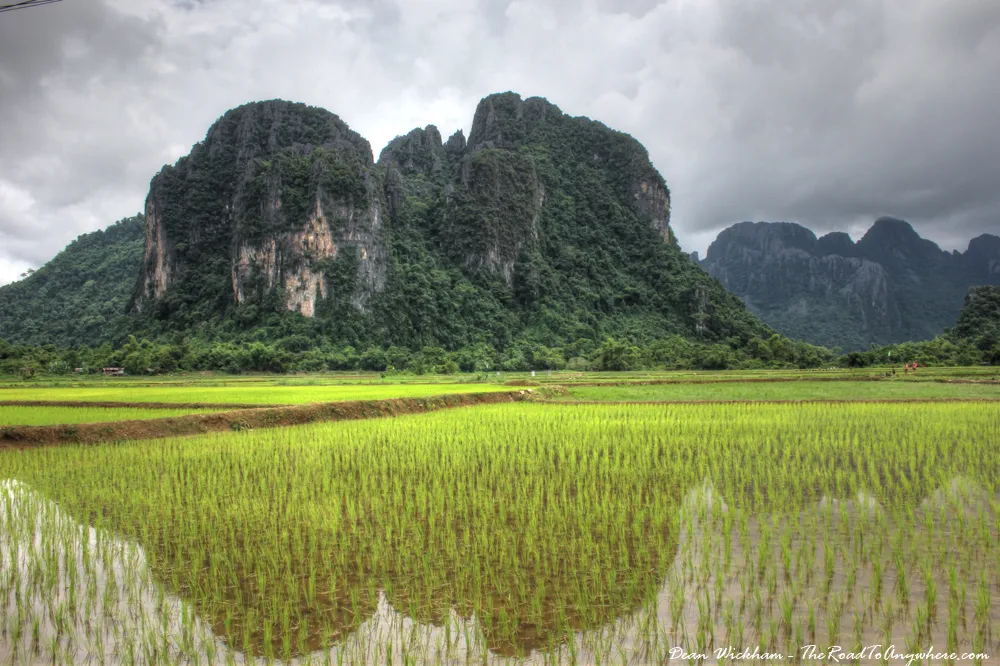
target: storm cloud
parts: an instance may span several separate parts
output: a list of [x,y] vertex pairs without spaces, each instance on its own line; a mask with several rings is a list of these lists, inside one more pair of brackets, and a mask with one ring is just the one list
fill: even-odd
[[546,97],[570,114],[590,116],[640,139],[672,189],[673,226],[685,249],[702,251],[720,229],[740,220],[794,220],[820,232],[839,229],[858,235],[880,214],[901,217],[944,247],[962,249],[974,234],[1000,230],[1000,5],[994,0],[621,0],[300,0],[67,0],[0,16],[0,285],[45,262],[76,236],[141,210],[151,176],[190,150],[223,111],[249,101],[281,97],[329,108],[370,141],[376,154],[386,142],[414,127],[434,123],[446,134],[469,127],[477,101],[488,93],[508,90]]

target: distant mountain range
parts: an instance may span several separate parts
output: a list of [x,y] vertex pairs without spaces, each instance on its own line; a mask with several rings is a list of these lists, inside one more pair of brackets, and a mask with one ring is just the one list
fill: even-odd
[[954,325],[969,291],[975,285],[1000,285],[1000,237],[986,233],[971,240],[965,252],[948,252],[921,236],[906,221],[885,217],[878,219],[859,241],[854,242],[847,233],[837,232],[818,237],[800,224],[784,222],[741,222],[721,232],[702,260],[694,259],[772,327],[789,336],[825,346],[853,350],[865,349],[872,345],[931,339]]

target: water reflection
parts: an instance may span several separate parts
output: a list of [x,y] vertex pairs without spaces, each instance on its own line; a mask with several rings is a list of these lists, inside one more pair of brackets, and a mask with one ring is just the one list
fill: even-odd
[[[667,555],[665,568],[641,575],[627,568],[609,573],[606,584],[592,584],[606,596],[582,597],[587,581],[569,581],[561,591],[544,591],[534,612],[503,605],[503,599],[463,599],[461,581],[427,591],[419,577],[340,581],[333,596],[318,596],[305,624],[290,625],[278,636],[263,636],[252,615],[232,606],[242,593],[234,590],[224,603],[229,613],[207,615],[169,590],[141,547],[75,521],[52,502],[15,481],[0,482],[0,597],[3,619],[0,659],[3,663],[265,663],[263,639],[293,654],[293,664],[379,663],[665,663],[672,648],[706,652],[728,646],[756,646],[793,653],[807,644],[852,646],[895,643],[901,651],[933,646],[990,653],[985,663],[999,663],[1000,590],[997,578],[997,499],[969,480],[956,477],[916,505],[889,510],[869,494],[843,500],[830,497],[779,513],[752,516],[717,494],[709,482],[678,498],[676,539],[656,535]],[[323,637],[307,628],[318,623],[333,630]],[[559,607],[573,609],[571,618],[553,617]],[[511,577],[497,580],[493,590],[514,584]],[[473,610],[493,606],[489,620]],[[623,603],[639,598],[643,601],[623,611]],[[235,637],[245,637],[251,648],[245,651]],[[625,540],[625,551],[643,549]],[[512,632],[500,622],[517,623]],[[475,575],[498,575],[479,569]]]

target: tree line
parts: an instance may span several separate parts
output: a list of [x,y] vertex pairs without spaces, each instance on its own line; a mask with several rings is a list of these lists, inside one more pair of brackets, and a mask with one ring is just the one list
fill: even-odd
[[544,370],[617,371],[665,369],[718,369],[811,368],[829,365],[837,360],[832,351],[775,334],[766,339],[752,338],[747,344],[740,340],[711,344],[694,342],[680,336],[672,336],[644,344],[608,337],[600,341],[584,339],[557,348],[522,340],[501,351],[485,342],[451,351],[435,345],[412,349],[395,346],[358,348],[319,342],[302,335],[293,335],[275,342],[239,342],[191,339],[157,341],[132,337],[118,348],[111,345],[70,347],[13,345],[0,339],[0,375],[57,375],[100,373],[104,367],[121,367],[129,375],[162,374],[192,371],[211,371],[227,373],[269,372],[273,373],[347,371],[406,372],[413,374]]

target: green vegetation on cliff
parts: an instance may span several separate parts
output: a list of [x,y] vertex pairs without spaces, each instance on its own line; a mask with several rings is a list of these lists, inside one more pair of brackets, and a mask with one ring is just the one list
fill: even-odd
[[[394,324],[386,329],[387,336],[417,335],[421,344],[441,344],[449,348],[481,343],[503,348],[520,339],[558,348],[584,339],[600,342],[606,335],[644,344],[675,334],[706,343],[725,342],[735,336],[739,347],[755,336],[768,337],[771,333],[742,304],[682,254],[669,229],[669,193],[663,179],[654,171],[642,146],[631,137],[584,118],[571,118],[544,100],[507,94],[489,96],[480,104],[467,147],[461,138],[442,145],[437,129],[417,130],[388,144],[379,161],[387,177],[395,243],[385,306],[380,315]],[[475,320],[476,315],[453,317],[461,312],[478,313],[485,320],[467,328],[454,322]],[[393,298],[395,284],[407,297]],[[388,340],[407,345],[414,340]]]
[[[729,292],[682,253],[670,228],[670,192],[642,145],[632,137],[585,118],[568,116],[546,100],[505,93],[487,97],[478,106],[468,142],[460,131],[444,142],[433,125],[394,139],[374,162],[369,144],[326,110],[276,100],[245,105],[226,113],[190,153],[152,179],[144,219],[134,224],[135,242],[121,258],[112,243],[95,249],[114,257],[117,270],[94,280],[109,298],[101,318],[81,327],[72,315],[36,328],[32,334],[4,336],[13,344],[87,345],[71,352],[7,346],[0,353],[7,369],[124,365],[131,373],[185,369],[247,370],[402,369],[434,371],[579,367],[615,370],[668,367],[753,367],[820,364],[831,358],[827,351],[778,337]],[[66,299],[82,305],[78,284]],[[25,297],[37,309],[43,302]]]
[[981,347],[995,347],[1000,341],[1000,286],[982,286],[972,289],[966,297],[964,306],[952,333],[955,337],[973,340]]
[[150,245],[137,295],[136,334],[156,340],[168,333],[238,344],[276,343],[277,348],[362,349],[481,349],[516,366],[534,365],[532,349],[557,349],[561,364],[590,354],[609,338],[642,348],[671,336],[740,351],[754,339],[767,340],[773,332],[680,251],[669,227],[669,190],[637,140],[592,120],[567,116],[546,100],[507,93],[486,97],[478,107],[468,143],[460,132],[444,143],[436,127],[417,129],[390,142],[374,164],[367,143],[332,113],[280,100],[248,105],[227,113],[187,157],[154,178],[147,206]]

